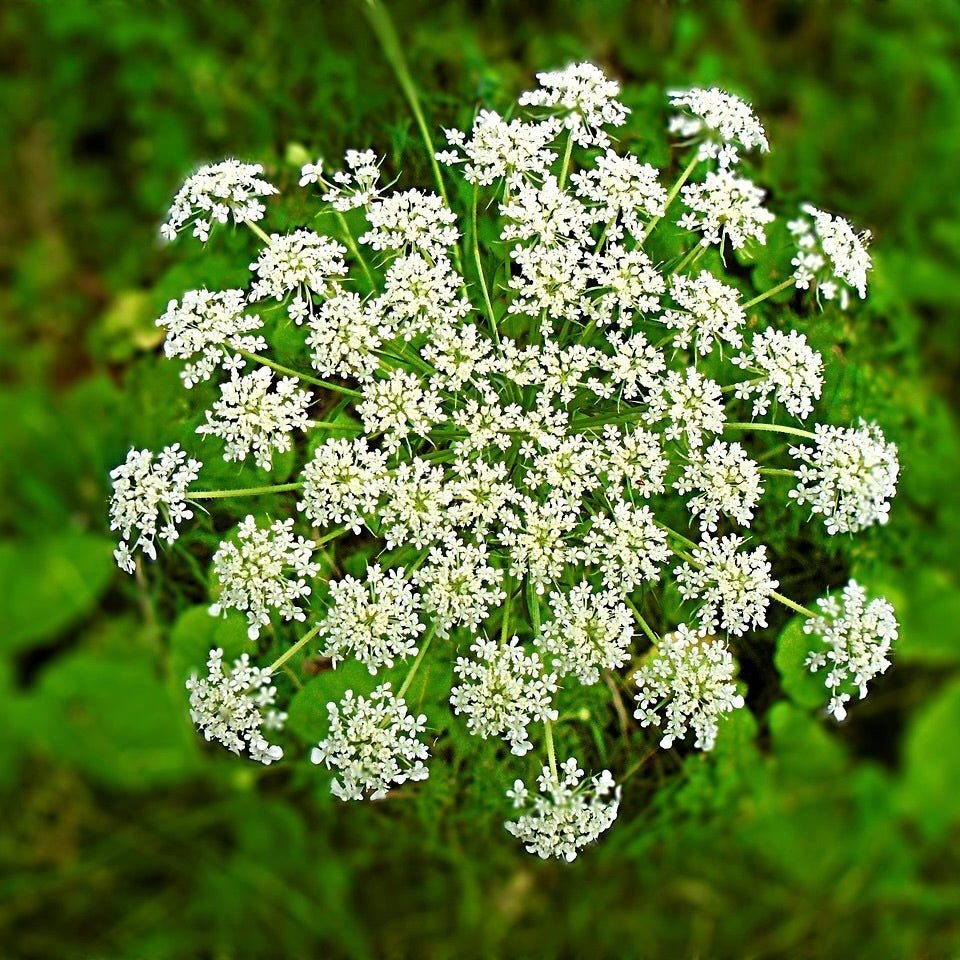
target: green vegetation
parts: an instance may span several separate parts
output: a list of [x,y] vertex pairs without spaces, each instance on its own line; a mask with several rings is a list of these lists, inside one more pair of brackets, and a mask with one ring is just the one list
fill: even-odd
[[[773,151],[761,160],[765,179],[784,206],[811,198],[874,231],[872,289],[866,304],[824,329],[812,314],[803,330],[829,358],[830,420],[874,417],[900,447],[904,473],[889,525],[838,546],[821,528],[768,506],[766,543],[789,569],[790,595],[808,601],[856,576],[895,603],[902,628],[892,667],[840,728],[820,715],[822,684],[802,673],[798,626],[781,610],[767,632],[737,646],[750,707],[723,726],[714,754],[640,754],[656,737],[636,734],[638,769],[626,782],[620,821],[572,866],[535,861],[502,831],[507,771],[488,741],[468,767],[435,764],[428,791],[406,791],[378,805],[343,805],[329,796],[327,777],[306,763],[259,769],[204,746],[186,716],[183,678],[213,643],[235,650],[246,635],[242,619],[212,620],[186,551],[163,557],[167,576],[132,580],[115,571],[106,524],[107,474],[131,444],[159,448],[200,409],[160,357],[155,317],[185,288],[233,283],[252,238],[222,230],[206,252],[193,243],[161,248],[156,229],[180,181],[199,162],[231,155],[264,163],[281,188],[295,184],[304,154],[335,159],[348,147],[377,147],[406,185],[430,183],[415,119],[357,4],[59,2],[9,3],[0,13],[0,141],[9,146],[0,157],[0,422],[0,624],[0,957],[148,960],[332,957],[815,957],[948,958],[960,952],[960,753],[960,593],[955,558],[960,529],[960,435],[953,412],[960,369],[960,197],[950,178],[960,137],[960,10],[952,1],[668,3],[439,4],[416,0],[391,4],[431,125],[467,124],[477,102],[504,107],[538,70],[589,57],[621,79],[645,160],[668,163],[663,89],[715,82],[752,100],[766,124]],[[304,696],[289,725],[308,736],[317,711]],[[777,233],[768,256],[781,261],[785,234]],[[298,223],[295,200],[279,214]]]

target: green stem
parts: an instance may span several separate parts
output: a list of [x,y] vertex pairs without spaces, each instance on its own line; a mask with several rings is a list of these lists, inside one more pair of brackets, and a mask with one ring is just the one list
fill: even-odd
[[628,596],[625,601],[632,611],[641,628],[653,645],[658,645],[659,639],[640,612],[638,608]]
[[315,541],[316,546],[321,546],[333,540],[338,538],[352,529],[348,527],[344,526],[335,529],[324,535]]
[[780,425],[755,422],[727,422],[724,428],[778,433],[805,438],[811,440],[816,440],[816,435],[811,432],[792,427]]
[[787,597],[776,592],[771,592],[771,596],[776,600],[793,611],[804,615],[810,618],[816,617],[817,614]]
[[558,780],[558,772],[551,720],[544,721],[545,735],[549,766],[554,780]]
[[693,263],[697,259],[702,255],[706,248],[703,245],[698,243],[688,252],[672,272],[674,275],[680,273]]
[[352,232],[342,212],[338,210],[334,210],[334,214],[343,234],[348,247],[355,260],[359,263],[369,282],[371,289],[376,289],[376,281],[365,259],[359,249],[353,237]]
[[754,306],[768,298],[773,296],[785,289],[795,284],[795,278],[791,276],[764,293],[759,295],[743,305],[744,310],[748,309]]
[[292,657],[298,652],[311,640],[315,637],[320,628],[321,624],[317,624],[312,628],[302,637],[282,654],[267,668],[267,672],[273,674],[279,669]]
[[505,592],[506,596],[503,606],[503,610],[501,628],[501,644],[506,644],[509,635],[509,631],[511,607],[512,595],[513,590],[510,576],[508,574],[504,579]]
[[271,237],[262,230],[257,223],[250,221],[245,221],[246,224],[252,232],[262,240],[268,247],[272,242]]
[[567,140],[558,183],[560,190],[564,188],[568,174],[572,155],[573,143],[572,131],[568,131]]
[[499,337],[495,315],[485,278],[479,244],[477,212],[478,208],[479,186],[474,184],[471,215],[472,219],[472,242],[476,267],[483,295],[486,310],[492,335],[495,343],[499,343]]
[[219,499],[244,496],[258,496],[267,494],[288,492],[298,490],[303,486],[301,482],[292,482],[282,484],[243,488],[188,492],[187,499],[192,500]]
[[787,469],[773,468],[766,468],[762,467],[758,470],[762,475],[773,476],[796,477],[796,471]]
[[541,623],[539,599],[532,580],[528,577],[526,583],[526,596],[528,611],[530,618],[533,634],[535,638],[539,636],[541,627]]
[[358,399],[362,399],[362,393],[353,389],[316,378],[277,363],[261,355],[244,350],[235,350],[239,355],[251,361],[268,367],[281,374],[299,379],[303,381],[333,392],[340,393]]
[[434,635],[434,628],[431,626],[425,635],[419,651],[408,673],[396,695],[397,699],[402,699],[407,691],[419,668],[429,647]]
[[695,151],[693,156],[684,170],[669,192],[664,205],[664,212],[650,220],[645,228],[644,237],[645,243],[670,206],[692,173],[699,161],[698,151]]

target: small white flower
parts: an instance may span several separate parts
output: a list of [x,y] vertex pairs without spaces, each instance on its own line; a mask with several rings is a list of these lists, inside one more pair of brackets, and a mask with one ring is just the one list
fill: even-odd
[[721,388],[717,383],[707,378],[691,367],[683,374],[672,370],[651,389],[644,418],[650,424],[666,421],[664,435],[669,441],[685,439],[691,448],[698,448],[704,444],[704,433],[719,433],[723,430],[725,419]]
[[[198,478],[202,463],[188,457],[178,444],[165,447],[158,456],[148,450],[130,450],[124,463],[111,470],[112,494],[110,504],[110,529],[120,532],[121,539],[114,556],[120,568],[131,575],[135,572],[134,550],[140,550],[152,560],[156,559],[155,540],[157,536],[169,545],[179,537],[177,525],[193,517],[193,512],[187,505],[187,487]],[[135,532],[136,540],[130,545]]]
[[274,186],[261,178],[263,167],[258,164],[244,164],[232,158],[218,163],[202,167],[186,181],[175,197],[161,232],[165,240],[172,240],[188,223],[195,222],[195,235],[205,242],[209,234],[211,222],[226,224],[231,216],[236,224],[260,221],[265,213],[265,207],[260,198],[279,193]]
[[[268,245],[263,248],[256,262],[250,264],[250,269],[257,277],[251,288],[250,299],[254,301],[273,298],[279,301],[292,292],[309,307],[313,306],[311,293],[323,297],[328,296],[347,273],[345,261],[346,248],[337,241],[308,230],[299,230],[285,235],[272,234]],[[291,318],[301,323],[296,310]]]
[[379,367],[379,360],[376,354],[390,331],[375,301],[365,301],[355,292],[341,292],[324,301],[316,311],[311,311],[308,320],[309,333],[305,341],[312,351],[309,363],[323,376],[352,377],[362,381],[369,380]]
[[302,187],[318,183],[322,177],[323,169],[323,162],[321,158],[314,162],[309,162],[301,167],[301,177],[299,181],[299,186]]
[[813,513],[822,515],[829,534],[854,533],[876,523],[885,524],[889,518],[890,500],[895,496],[899,467],[896,444],[886,442],[878,426],[861,420],[858,427],[850,428],[822,425],[815,426],[815,446],[800,445],[791,449],[790,454],[802,461],[797,471],[798,485],[789,495],[800,504],[809,504]]
[[574,244],[586,244],[589,240],[589,230],[592,220],[590,213],[578,199],[559,186],[556,176],[548,173],[541,184],[523,182],[501,206],[501,213],[506,221],[501,233],[502,240],[534,240],[546,247]]
[[748,103],[735,96],[714,87],[670,91],[670,105],[683,108],[683,112],[672,117],[669,124],[669,130],[689,141],[700,141],[699,159],[717,159],[720,167],[727,167],[739,161],[737,145],[748,151],[756,149],[767,153],[769,147],[763,127]]
[[841,599],[833,596],[818,600],[821,614],[804,622],[804,633],[817,635],[820,642],[817,649],[808,656],[806,664],[812,672],[826,669],[825,685],[830,693],[829,711],[840,722],[846,717],[846,704],[851,698],[851,691],[856,689],[861,700],[866,696],[868,683],[890,667],[889,655],[892,644],[898,637],[898,626],[892,605],[884,599],[875,599],[867,603],[865,590],[852,579],[843,589]]
[[535,854],[542,859],[553,857],[571,862],[582,848],[595,840],[612,825],[618,814],[620,791],[608,769],[584,782],[584,772],[574,757],[560,764],[560,772],[556,777],[546,765],[538,779],[539,794],[529,804],[529,792],[521,780],[517,780],[513,789],[506,793],[516,808],[528,810],[518,820],[504,823],[506,830],[523,842],[528,853]]
[[544,593],[548,583],[560,577],[567,563],[577,558],[580,552],[577,546],[569,542],[578,521],[577,513],[570,501],[559,494],[550,492],[542,502],[529,497],[517,497],[515,510],[507,514],[501,540],[510,548],[511,574],[517,577],[528,575],[534,584],[537,593]]
[[457,217],[446,205],[440,196],[415,189],[395,193],[370,204],[366,215],[372,229],[359,238],[360,242],[371,246],[374,250],[418,251],[435,259],[442,257],[458,240],[460,235],[456,225]]
[[632,327],[635,312],[644,313],[654,313],[660,310],[660,296],[666,291],[666,282],[643,250],[638,248],[626,252],[618,243],[612,243],[600,254],[589,254],[585,261],[597,287],[601,288],[600,297],[594,302],[597,324],[601,327],[612,321],[625,328]]
[[293,534],[294,520],[276,521],[266,529],[258,527],[254,517],[249,515],[239,524],[237,541],[223,540],[213,558],[213,571],[221,587],[217,602],[210,607],[210,613],[215,616],[226,610],[235,609],[245,613],[249,624],[248,635],[252,641],[258,638],[261,628],[270,625],[269,613],[274,610],[284,620],[305,621],[306,615],[296,602],[309,596],[312,590],[309,582],[319,573],[320,565],[311,560],[316,546],[314,542]]
[[729,650],[723,642],[691,631],[686,625],[680,625],[676,632],[665,635],[657,646],[654,654],[633,677],[639,688],[636,699],[638,705],[634,714],[644,728],[652,724],[664,730],[660,745],[664,749],[670,749],[675,741],[685,739],[691,729],[695,735],[695,748],[708,751],[714,748],[720,717],[744,706],[744,698],[737,693],[734,678],[735,664]]
[[381,161],[372,150],[359,151],[350,149],[345,152],[345,169],[333,173],[331,182],[324,181],[320,175],[319,164],[317,171],[317,180],[327,188],[322,200],[330,203],[334,210],[341,212],[368,206],[381,194],[378,185]]
[[394,786],[427,779],[429,772],[425,764],[429,754],[426,746],[419,738],[426,729],[426,715],[410,715],[405,701],[392,694],[391,683],[378,686],[367,699],[348,690],[340,702],[327,704],[330,722],[329,734],[311,753],[311,763],[324,765],[338,773],[331,786],[331,794],[341,800],[383,799]]
[[601,571],[606,588],[621,595],[633,592],[645,581],[656,581],[660,579],[660,568],[671,556],[666,534],[658,525],[649,506],[634,507],[625,501],[619,500],[613,503],[610,514],[597,514],[594,518],[589,532],[584,539],[584,559]]
[[450,702],[457,715],[466,715],[469,732],[482,738],[501,737],[509,743],[513,754],[522,756],[532,749],[527,730],[528,724],[558,719],[556,711],[552,706],[552,697],[557,689],[556,673],[546,673],[538,654],[527,655],[516,636],[504,643],[480,638],[469,648],[473,658],[458,657],[453,669],[460,682],[451,692]]
[[658,435],[638,427],[631,431],[621,432],[616,426],[609,424],[604,427],[604,453],[602,463],[610,485],[616,487],[628,484],[630,493],[646,498],[665,491],[664,481],[669,464],[663,453],[663,449]]
[[677,274],[671,278],[670,295],[679,308],[666,310],[661,319],[668,327],[677,331],[673,346],[683,349],[692,345],[698,354],[707,355],[718,340],[739,348],[744,341],[740,331],[746,322],[746,315],[739,301],[738,291],[720,281],[705,269],[695,277]]
[[761,376],[737,385],[736,396],[741,399],[753,399],[753,414],[758,417],[766,413],[773,398],[783,405],[790,414],[800,419],[806,419],[813,411],[813,402],[820,398],[823,382],[823,363],[820,354],[811,348],[803,334],[792,331],[786,333],[770,328],[754,335],[750,351],[731,359],[736,366]]
[[445,421],[446,415],[442,412],[440,395],[429,389],[425,390],[417,376],[402,369],[397,369],[390,372],[385,379],[371,381],[363,386],[364,400],[355,408],[369,435],[384,433],[385,448],[390,452],[398,451],[403,441],[412,434],[425,437],[435,425]]
[[186,365],[180,375],[187,389],[210,378],[218,367],[231,356],[231,351],[241,350],[253,353],[267,349],[267,341],[261,336],[250,333],[261,328],[262,322],[259,316],[246,313],[247,304],[244,292],[238,289],[214,292],[204,289],[185,292],[181,301],[170,300],[164,314],[156,320],[156,325],[165,328],[164,353],[169,358],[178,358],[193,361]]
[[471,304],[460,292],[463,281],[444,256],[432,262],[417,252],[396,258],[387,271],[382,295],[376,300],[376,307],[383,315],[388,326],[409,341],[421,334],[431,336],[437,331],[443,331],[452,327],[465,317],[471,310]]
[[389,550],[401,543],[408,543],[420,549],[446,538],[451,530],[446,511],[453,494],[445,481],[443,470],[415,456],[412,460],[400,463],[387,483],[379,514],[383,535]]
[[761,244],[766,242],[765,227],[776,218],[762,204],[766,192],[747,179],[736,176],[728,170],[708,172],[703,183],[688,184],[681,189],[682,202],[691,209],[678,220],[678,225],[684,229],[702,232],[701,245],[706,246],[713,244],[720,246],[727,240],[733,249],[741,249],[750,238]]
[[758,463],[749,458],[740,444],[716,441],[704,452],[695,452],[674,486],[680,494],[696,492],[688,504],[692,514],[699,518],[701,531],[715,532],[721,514],[747,527],[752,523],[754,509],[763,491]]
[[276,688],[270,684],[271,673],[251,665],[247,653],[237,659],[229,672],[224,669],[222,649],[216,648],[210,651],[207,666],[208,676],[199,679],[195,672],[185,684],[189,694],[190,716],[207,741],[216,740],[235,754],[247,753],[251,760],[267,765],[282,758],[283,752],[281,747],[266,740],[263,733],[283,730],[287,714],[275,710]]
[[698,615],[702,631],[708,633],[721,629],[740,636],[752,627],[765,627],[770,596],[779,584],[770,576],[771,567],[766,558],[766,547],[762,545],[747,553],[737,552],[744,541],[742,537],[731,535],[720,539],[705,534],[700,545],[691,549],[691,562],[685,562],[674,571],[680,593],[684,600],[702,600]]

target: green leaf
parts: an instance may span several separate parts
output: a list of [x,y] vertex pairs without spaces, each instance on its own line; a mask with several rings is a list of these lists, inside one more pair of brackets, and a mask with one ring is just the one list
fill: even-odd
[[783,688],[791,699],[798,705],[809,708],[825,706],[828,698],[821,676],[811,673],[805,664],[806,658],[813,648],[813,638],[803,632],[804,617],[798,616],[789,621],[777,640],[774,662],[781,676]]
[[211,616],[206,605],[190,607],[180,615],[171,629],[169,641],[169,673],[172,681],[179,689],[192,672],[202,673],[210,650],[218,646],[224,650],[225,660],[230,661],[245,652],[253,653],[254,649],[247,636],[247,626],[245,618],[240,613],[232,612],[226,617]]

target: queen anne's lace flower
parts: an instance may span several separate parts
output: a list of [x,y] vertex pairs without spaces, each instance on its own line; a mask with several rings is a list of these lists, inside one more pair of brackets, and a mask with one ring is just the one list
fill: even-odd
[[527,732],[528,724],[558,719],[551,698],[557,689],[557,674],[546,672],[538,654],[527,655],[516,636],[503,643],[479,638],[470,648],[473,659],[459,656],[453,669],[460,682],[451,692],[450,702],[456,715],[466,715],[469,732],[482,738],[501,737],[509,743],[513,754],[522,756],[534,747]]
[[334,210],[341,212],[368,206],[381,194],[378,186],[380,161],[372,150],[361,151],[347,150],[345,157],[346,170],[336,171],[332,177],[332,182],[321,181],[321,165],[308,165],[303,168],[301,183],[322,182],[327,189],[322,198],[331,204]]
[[[165,447],[158,456],[148,450],[130,449],[125,462],[111,471],[112,493],[110,504],[110,529],[120,532],[121,539],[114,555],[119,567],[131,575],[137,569],[131,551],[139,550],[152,560],[156,559],[155,537],[159,536],[167,544],[173,543],[179,536],[177,525],[194,516],[187,504],[187,488],[197,477],[202,464],[198,460],[190,459],[178,444]],[[135,533],[137,538],[130,546]]]
[[165,313],[155,321],[158,326],[166,328],[163,353],[169,358],[178,358],[193,361],[186,365],[180,375],[187,389],[210,378],[232,351],[258,352],[267,348],[267,341],[260,335],[252,335],[252,331],[259,330],[262,325],[261,317],[245,313],[247,305],[244,292],[238,289],[212,293],[204,289],[185,292],[181,301],[170,300]]
[[886,442],[878,426],[861,420],[859,426],[852,428],[822,425],[816,425],[814,446],[801,445],[791,448],[790,454],[802,462],[797,471],[797,487],[789,493],[799,504],[809,504],[812,512],[822,516],[828,533],[856,532],[875,523],[885,524],[888,520],[890,507],[889,500],[895,496],[899,467],[896,444]]
[[446,419],[438,394],[431,390],[424,390],[420,379],[412,373],[400,369],[392,371],[384,380],[372,381],[364,387],[364,400],[357,406],[357,412],[362,419],[366,430],[371,434],[384,433],[386,449],[390,452],[398,450],[402,442],[412,434],[426,436],[432,427]]
[[308,320],[309,332],[305,342],[312,351],[310,362],[314,369],[323,376],[353,377],[362,381],[368,381],[379,367],[377,353],[385,337],[389,336],[390,331],[376,302],[365,301],[355,292],[340,292],[323,302],[317,310],[311,313]]
[[352,439],[330,438],[317,448],[312,460],[307,463],[302,472],[303,498],[297,507],[315,526],[324,527],[334,524],[343,524],[358,534],[368,518],[375,514],[379,500],[388,486],[387,456],[383,451],[370,449],[366,437]]
[[766,627],[766,613],[772,592],[776,590],[778,582],[770,577],[771,567],[766,558],[766,546],[760,546],[748,553],[738,552],[744,541],[742,537],[730,535],[721,539],[707,535],[703,537],[701,544],[691,549],[691,562],[685,562],[675,570],[679,590],[683,599],[703,601],[698,613],[702,630],[707,633],[722,629],[740,636],[752,627]]
[[202,167],[186,181],[176,196],[161,230],[164,239],[171,240],[188,224],[193,223],[193,234],[204,242],[208,239],[213,223],[226,224],[231,216],[236,224],[259,221],[265,215],[265,207],[260,198],[279,193],[273,185],[261,178],[263,167],[258,164],[247,164],[230,159]]
[[281,300],[293,292],[301,309],[292,309],[291,318],[301,323],[300,311],[305,307],[309,312],[312,308],[312,294],[323,297],[328,296],[348,271],[344,259],[346,248],[337,241],[308,230],[299,230],[287,235],[273,234],[250,269],[258,276],[250,291],[250,300],[274,299]]
[[675,632],[666,634],[658,644],[655,653],[633,676],[639,688],[636,698],[638,705],[634,714],[644,727],[652,724],[664,730],[660,745],[664,750],[672,747],[675,741],[685,739],[691,729],[695,735],[695,747],[707,751],[713,749],[718,731],[718,718],[744,706],[744,698],[736,692],[734,681],[735,664],[730,652],[723,642],[692,631],[685,625],[680,625]]
[[849,289],[854,290],[861,299],[866,298],[867,275],[872,266],[867,248],[872,236],[868,230],[857,235],[847,220],[830,214],[806,203],[801,209],[812,218],[812,223],[803,216],[787,224],[797,243],[798,251],[792,262],[797,287],[801,289],[815,288],[819,296],[827,300],[839,299],[841,308],[846,309],[849,303]]
[[683,374],[672,370],[651,389],[644,418],[650,424],[667,420],[664,435],[669,441],[684,438],[691,448],[701,447],[704,441],[703,433],[720,433],[723,429],[725,418],[721,388],[717,383],[705,377],[694,368],[690,368]]
[[861,700],[867,695],[867,684],[890,667],[889,655],[892,643],[898,638],[898,626],[892,605],[884,599],[874,599],[868,603],[865,590],[852,579],[844,588],[840,598],[832,596],[817,601],[822,614],[804,622],[804,633],[818,635],[819,648],[810,653],[805,663],[812,672],[826,669],[825,685],[831,694],[827,710],[840,722],[846,717],[846,705],[851,699],[850,691],[856,689]]
[[331,794],[341,800],[383,799],[394,786],[427,779],[430,770],[424,765],[429,755],[427,747],[419,738],[426,729],[426,715],[410,715],[405,701],[392,693],[390,683],[378,686],[367,699],[348,690],[340,702],[327,704],[330,725],[328,734],[311,753],[311,761],[337,771],[338,775],[331,784]]
[[620,244],[613,243],[600,254],[590,254],[585,261],[595,282],[604,292],[592,305],[594,317],[600,327],[612,321],[624,327],[631,327],[634,313],[654,313],[660,309],[660,297],[666,289],[666,282],[647,255],[639,248],[626,252]]
[[244,460],[252,451],[258,467],[270,471],[273,453],[290,450],[292,430],[307,430],[312,424],[306,413],[311,394],[298,388],[298,380],[291,377],[280,378],[272,392],[273,376],[269,368],[261,367],[244,376],[235,365],[231,372],[231,379],[221,385],[221,396],[206,414],[206,422],[197,428],[197,434],[217,436],[225,441],[224,459],[228,461]]
[[446,508],[454,495],[445,482],[444,471],[419,457],[410,461],[401,463],[388,481],[379,515],[388,550],[400,543],[410,543],[419,550],[445,538],[449,532],[449,522],[446,517]]
[[501,233],[502,240],[536,240],[544,246],[549,247],[565,244],[587,242],[592,219],[588,210],[579,200],[560,186],[556,177],[549,173],[540,184],[524,182],[501,206],[501,213],[507,221]]
[[749,180],[736,176],[728,170],[708,172],[703,183],[688,184],[681,189],[682,202],[691,210],[680,218],[678,225],[685,229],[702,232],[701,245],[706,246],[714,244],[721,247],[726,240],[733,249],[741,249],[751,238],[762,245],[766,243],[765,227],[775,219],[774,215],[761,205],[766,193]]
[[674,485],[680,494],[695,492],[688,504],[692,514],[699,518],[701,530],[712,533],[716,530],[721,514],[748,528],[751,523],[754,509],[763,491],[758,463],[749,458],[740,444],[715,441],[704,453],[696,452]]
[[692,344],[700,355],[708,355],[717,339],[738,348],[744,343],[740,330],[746,321],[746,315],[739,302],[739,295],[735,289],[723,283],[704,269],[695,278],[677,273],[671,278],[670,295],[679,309],[667,309],[661,318],[668,327],[677,331],[674,341],[675,348],[687,348]]
[[369,244],[374,250],[418,251],[435,259],[441,257],[459,238],[456,215],[447,207],[440,196],[419,190],[413,189],[387,196],[372,203],[367,210],[367,218],[372,228],[359,238],[361,243]]
[[432,262],[417,252],[394,259],[385,276],[383,293],[376,303],[377,308],[382,312],[389,327],[396,330],[408,341],[420,334],[433,335],[435,331],[450,328],[470,312],[470,303],[460,292],[463,282],[444,256]]
[[657,581],[660,576],[660,568],[670,557],[666,534],[658,525],[652,512],[648,506],[635,507],[621,500],[614,503],[609,514],[596,514],[590,530],[584,540],[584,558],[599,569],[607,588],[622,595],[633,592],[645,581]]
[[583,147],[608,147],[609,137],[601,128],[606,125],[621,126],[626,120],[628,109],[616,99],[620,92],[619,84],[607,78],[599,68],[588,62],[571,65],[562,70],[536,74],[541,88],[523,93],[518,100],[519,105],[555,107],[561,110],[564,124],[576,142]]
[[604,444],[603,465],[609,484],[614,487],[629,484],[630,493],[645,498],[664,492],[664,481],[669,465],[658,435],[640,428],[622,432],[615,426],[608,424],[604,429]]
[[294,520],[276,521],[266,529],[258,527],[254,517],[249,515],[239,524],[236,542],[224,539],[213,558],[213,570],[221,586],[217,602],[210,607],[210,614],[217,615],[226,610],[235,609],[245,613],[249,624],[248,635],[253,640],[259,636],[261,628],[270,625],[270,612],[275,611],[284,620],[304,621],[307,615],[296,603],[311,594],[310,581],[318,574],[321,565],[312,561],[316,543],[293,534]]
[[583,771],[574,757],[561,764],[559,774],[553,774],[548,766],[544,766],[537,782],[539,793],[530,801],[529,792],[521,779],[507,793],[515,808],[528,810],[518,820],[504,823],[507,831],[524,843],[527,851],[544,859],[554,857],[572,862],[582,848],[595,840],[612,825],[618,814],[620,790],[607,769],[585,782]]
[[621,601],[619,592],[597,592],[585,581],[563,593],[550,594],[549,602],[554,618],[546,623],[534,641],[544,660],[552,660],[553,666],[561,676],[572,674],[584,685],[596,683],[600,677],[600,671],[617,669],[626,661],[633,636],[633,614]]
[[806,419],[813,411],[813,401],[820,398],[823,381],[823,363],[820,354],[810,347],[804,335],[794,331],[784,332],[770,328],[754,335],[750,351],[733,358],[732,362],[746,371],[761,375],[737,385],[736,396],[741,399],[753,399],[753,415],[760,416],[767,412],[773,397],[791,414],[800,419]]
[[717,159],[719,167],[727,167],[739,161],[737,145],[748,151],[756,149],[765,153],[770,149],[763,127],[748,103],[715,87],[670,91],[670,104],[684,111],[672,117],[668,129],[687,140],[700,141],[698,155],[700,159]]
[[558,494],[551,494],[542,502],[529,497],[518,497],[515,502],[516,510],[507,514],[502,537],[504,544],[509,547],[512,563],[511,574],[518,577],[528,575],[539,595],[545,592],[546,585],[560,576],[567,561],[578,558],[580,550],[568,543],[578,521],[578,516],[570,500]]
[[247,654],[243,654],[228,672],[223,665],[223,649],[215,648],[210,651],[207,666],[208,675],[200,679],[195,672],[187,682],[191,718],[208,741],[216,740],[235,754],[246,753],[253,760],[267,766],[283,757],[283,749],[278,745],[269,743],[263,734],[282,730],[287,718],[286,713],[276,710],[276,687],[270,684],[271,672],[251,665]]

